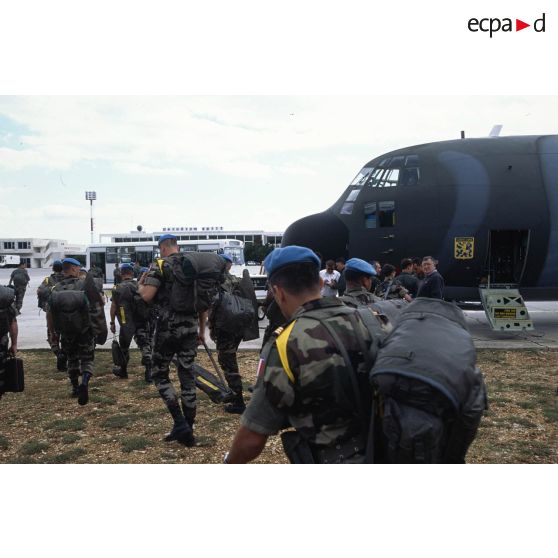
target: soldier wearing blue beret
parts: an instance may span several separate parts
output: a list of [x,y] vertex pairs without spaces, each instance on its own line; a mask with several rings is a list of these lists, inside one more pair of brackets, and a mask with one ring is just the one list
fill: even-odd
[[67,364],[68,374],[72,387],[71,397],[77,397],[79,405],[85,405],[89,402],[88,391],[89,382],[93,374],[94,351],[96,342],[103,344],[106,340],[107,330],[104,309],[104,302],[91,277],[86,274],[85,279],[80,279],[81,263],[74,258],[65,258],[62,262],[62,266],[64,278],[52,288],[48,301],[47,323],[53,334],[53,340],[57,343],[60,339],[61,351],[67,358]]
[[339,298],[347,305],[355,308],[359,306],[368,306],[381,300],[372,293],[370,291],[372,284],[372,278],[376,276],[376,271],[370,263],[358,258],[351,258],[346,263],[345,271],[346,287],[345,294]]
[[[214,285],[217,290],[217,275],[221,278],[225,263],[223,259],[212,253],[198,253],[190,255],[180,252],[176,237],[171,234],[164,234],[158,240],[161,256],[149,272],[143,275],[139,282],[138,292],[145,302],[158,304],[158,319],[153,341],[152,378],[174,421],[173,430],[165,437],[166,441],[177,441],[189,447],[195,444],[193,429],[196,413],[196,391],[194,363],[199,342],[204,339],[206,313],[210,291]],[[204,278],[204,285],[194,279],[187,279],[183,268],[186,262],[191,268],[194,257],[198,263],[207,264],[209,278]],[[170,363],[175,356],[181,391],[179,396],[169,378]]]
[[[351,387],[355,374],[365,398],[369,396],[367,368],[364,361],[363,348],[359,344],[359,337],[368,351],[372,343],[372,337],[353,309],[346,306],[336,297],[321,298],[320,259],[312,250],[298,245],[275,249],[265,260],[264,264],[275,299],[287,321],[285,325],[277,329],[262,351],[256,386],[253,396],[241,419],[241,423],[229,452],[225,457],[225,463],[243,463],[256,459],[265,446],[268,437],[290,426],[296,430],[282,433],[283,447],[292,463],[363,463],[366,443],[362,417],[358,410],[363,403]],[[343,357],[352,354],[350,363]]]
[[[53,262],[51,275],[44,278],[37,290],[38,305],[46,314],[48,311],[48,298],[53,287],[65,278],[62,272],[63,267],[62,260],[57,259]],[[53,335],[54,332],[50,330],[47,319],[47,339],[52,351],[56,357],[57,361],[57,369],[60,371],[67,371],[67,360],[66,356],[61,350],[58,339]]]
[[142,356],[141,362],[145,369],[144,378],[146,383],[151,383],[151,358],[152,348],[150,330],[150,309],[138,294],[138,283],[134,278],[134,267],[128,263],[120,265],[122,281],[112,289],[112,301],[110,311],[110,329],[112,333],[116,333],[116,319],[119,324],[119,339],[120,353],[116,353],[120,358],[113,354],[113,374],[124,379],[128,378],[127,370],[130,358],[129,349],[132,339],[134,339]]

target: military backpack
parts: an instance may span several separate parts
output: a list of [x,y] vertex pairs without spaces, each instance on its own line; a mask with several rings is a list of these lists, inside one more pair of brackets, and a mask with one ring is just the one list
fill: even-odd
[[212,252],[187,252],[168,258],[171,268],[173,277],[170,296],[170,304],[173,310],[181,313],[192,314],[208,310],[217,294],[219,285],[223,281],[224,271],[226,263],[224,259]]
[[2,286],[0,284],[0,337],[9,332],[11,323],[10,308],[15,303],[15,292],[12,287]]
[[48,300],[49,311],[51,312],[55,331],[66,336],[76,337],[83,334],[92,327],[89,308],[89,301],[84,290],[84,282],[80,280],[70,280],[66,279],[57,284],[52,290]]
[[54,273],[47,277],[46,277],[40,285],[37,290],[38,303],[38,307],[45,310],[52,288],[64,278],[63,274],[59,273]]
[[367,448],[367,463],[464,463],[467,451],[475,436],[487,403],[486,389],[482,375],[476,366],[476,352],[462,312],[458,307],[441,300],[418,298],[400,312],[393,330],[380,345],[370,375],[373,392],[373,403]]

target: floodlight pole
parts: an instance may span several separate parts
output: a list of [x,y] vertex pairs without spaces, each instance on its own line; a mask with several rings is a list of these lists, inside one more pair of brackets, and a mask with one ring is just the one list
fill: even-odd
[[91,240],[91,244],[95,243],[94,242],[94,230],[93,207],[93,201],[96,200],[96,192],[94,191],[86,191],[85,194],[85,199],[89,201],[90,201],[90,226]]

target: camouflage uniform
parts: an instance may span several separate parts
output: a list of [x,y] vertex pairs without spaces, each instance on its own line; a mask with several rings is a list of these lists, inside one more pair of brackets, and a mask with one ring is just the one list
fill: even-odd
[[[174,280],[172,268],[172,259],[181,257],[180,254],[172,254],[167,258],[157,260],[157,264],[147,274],[144,284],[154,286],[158,288],[155,302],[158,306],[158,317],[155,328],[153,340],[152,371],[152,379],[176,424],[185,418],[188,423],[192,426],[196,413],[196,389],[193,365],[197,353],[198,337],[198,319],[197,314],[187,314],[174,311],[171,307],[171,291]],[[182,412],[178,396],[169,378],[170,363],[175,355],[181,391]]]
[[[84,378],[87,374],[87,379],[93,375],[93,369],[95,342],[95,335],[91,323],[84,331],[76,332],[72,335],[62,333],[60,336],[61,351],[67,356],[68,362],[68,376],[73,388],[73,394],[77,395],[80,373]],[[54,286],[51,292],[61,289],[65,286],[75,283],[74,290],[81,290],[85,291],[85,281],[74,277],[66,277]],[[90,315],[93,317],[97,310],[95,306],[91,303],[90,310]]]
[[[364,357],[354,328],[358,327],[368,353],[372,342],[369,332],[358,318],[354,310],[345,306],[338,299],[326,298],[308,302],[298,309],[290,322],[276,331],[261,355],[262,360],[253,397],[241,419],[241,423],[250,430],[265,435],[270,435],[290,426],[294,427],[298,436],[310,451],[315,462],[323,463],[330,462],[356,463],[364,460],[365,437],[364,412],[368,413],[371,405],[367,378],[368,366],[364,364]],[[337,334],[349,357],[359,384],[358,400],[352,381],[353,377],[324,322],[328,323]],[[353,326],[350,315],[357,321]]]
[[[60,272],[54,272],[49,277],[45,277],[38,289],[38,294],[39,298],[38,305],[44,312],[48,312],[48,296],[54,286],[65,278],[64,274]],[[51,331],[47,319],[47,340],[54,354],[58,356],[61,350],[59,342],[53,335],[54,332]]]
[[[224,373],[226,381],[239,400],[243,405],[242,397],[243,387],[237,361],[237,351],[243,337],[243,331],[235,333],[231,333],[220,330],[216,328],[210,312],[209,322],[210,336],[215,342],[218,355],[218,361]],[[240,279],[226,271],[224,275],[224,281],[221,285],[222,289],[230,294],[243,296],[239,289],[240,283]]]
[[376,296],[372,293],[367,290],[363,287],[357,288],[350,288],[346,290],[344,295],[339,299],[345,304],[351,307],[356,308],[360,306],[368,306],[372,304],[381,300],[381,299]]
[[[404,298],[408,291],[396,280],[385,280],[376,288],[375,293],[379,298],[388,300],[393,299]],[[386,297],[386,291],[388,292]]]
[[[8,354],[9,346],[9,331],[4,332],[0,331],[0,399],[4,393],[3,389],[4,385],[4,373],[9,353]],[[7,317],[9,322],[11,323],[15,320],[17,315],[17,310],[14,302],[7,309]]]
[[15,305],[18,312],[20,312],[22,307],[24,297],[30,278],[26,270],[21,268],[16,268],[12,273],[10,279],[10,285],[13,281],[15,287],[16,299]]
[[142,355],[142,364],[147,367],[151,367],[151,351],[152,351],[150,334],[149,313],[147,305],[142,301],[137,293],[138,285],[134,279],[125,279],[113,288],[112,293],[112,299],[117,306],[117,318],[120,325],[119,338],[119,344],[127,365],[129,361],[129,347],[133,337]]

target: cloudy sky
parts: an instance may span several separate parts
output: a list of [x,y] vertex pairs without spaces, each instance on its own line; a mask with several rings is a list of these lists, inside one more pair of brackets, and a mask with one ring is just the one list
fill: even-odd
[[89,207],[84,198],[84,190],[97,190],[98,200],[95,205],[96,233],[132,231],[139,224],[149,231],[168,226],[222,226],[228,229],[284,230],[294,219],[330,207],[364,163],[385,151],[414,144],[456,138],[463,129],[469,137],[487,136],[493,124],[504,124],[502,135],[558,133],[558,97],[443,97],[393,96],[327,97],[217,96],[195,97],[0,97],[0,237],[49,237],[84,243],[89,242]]

